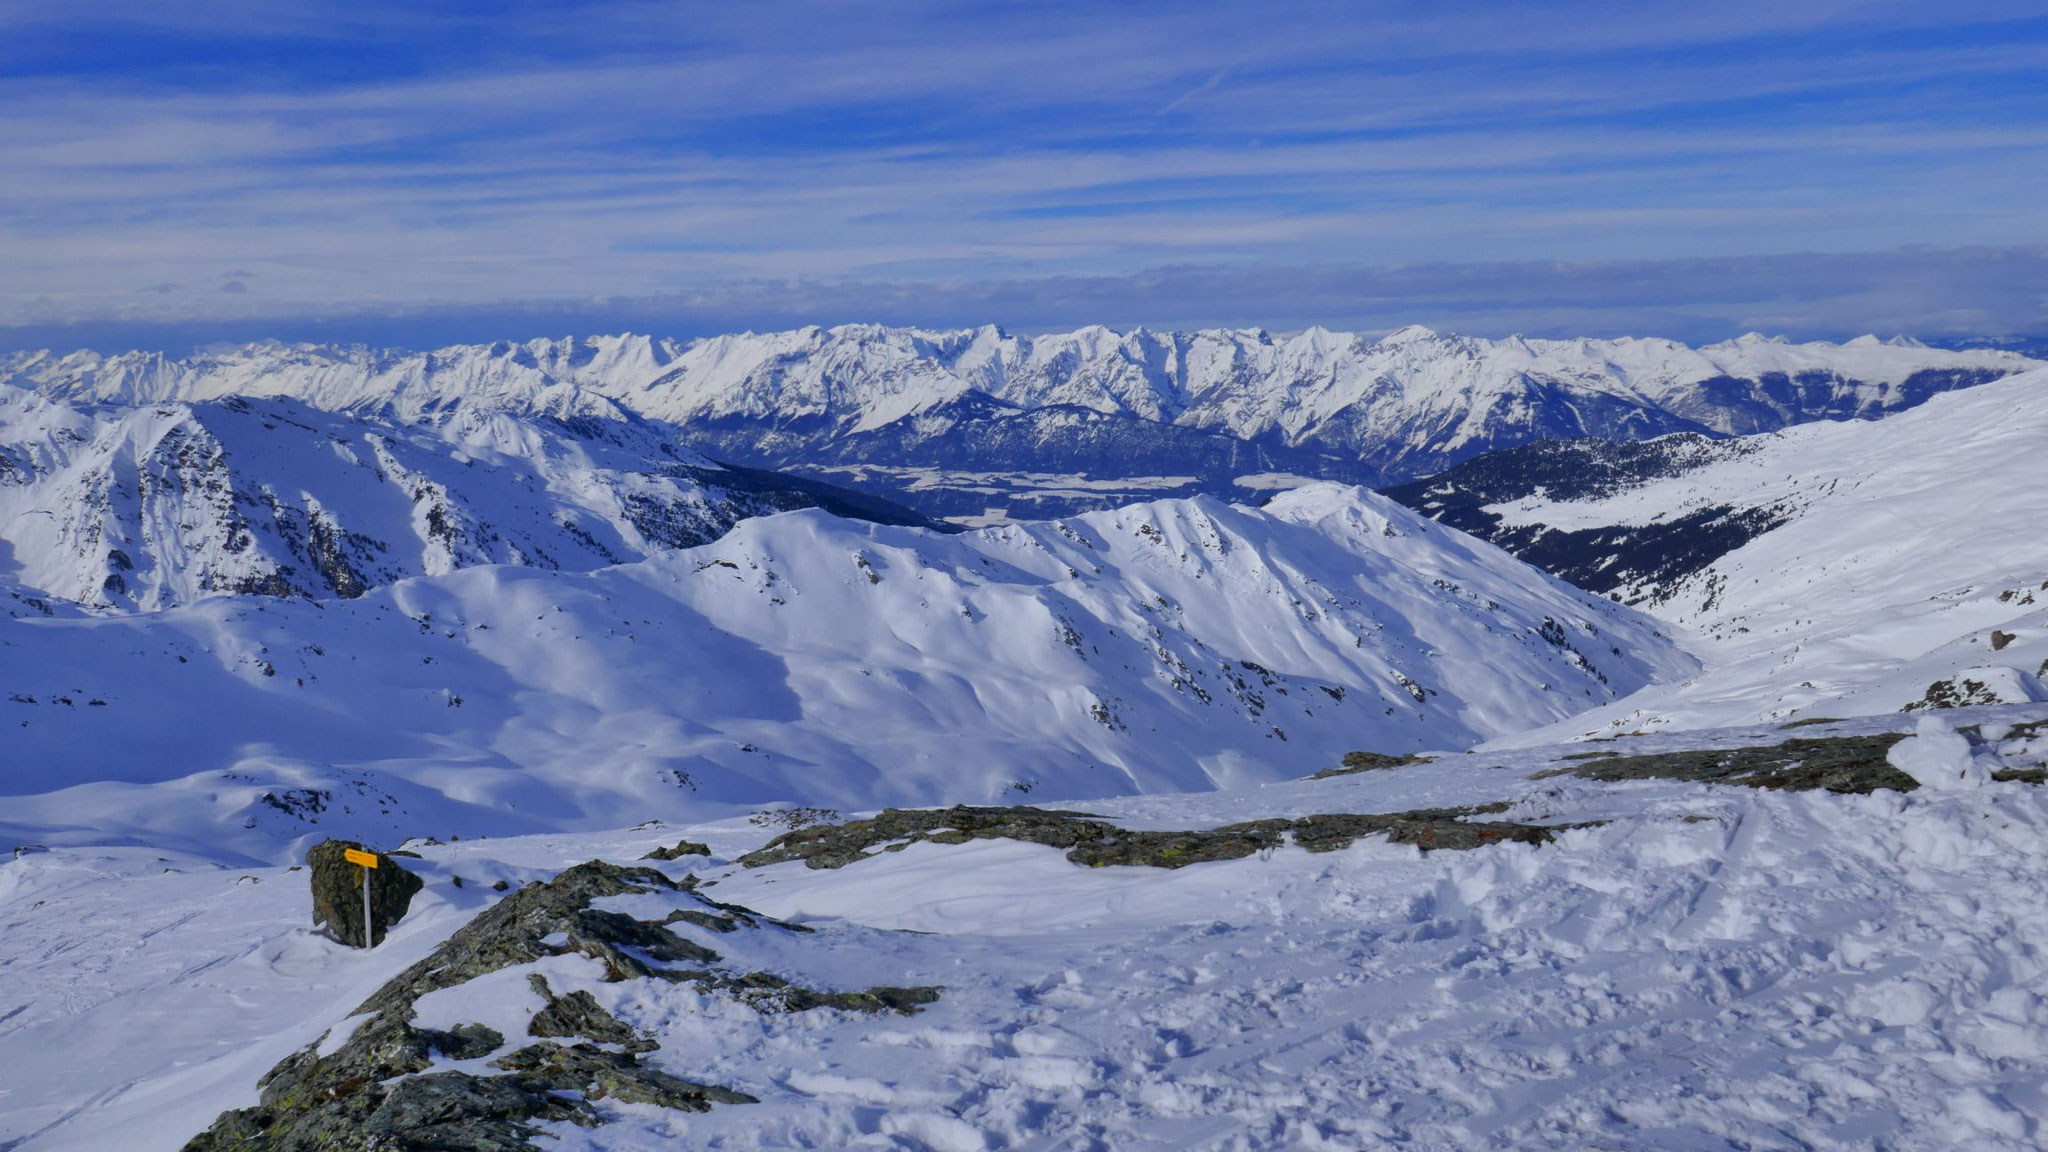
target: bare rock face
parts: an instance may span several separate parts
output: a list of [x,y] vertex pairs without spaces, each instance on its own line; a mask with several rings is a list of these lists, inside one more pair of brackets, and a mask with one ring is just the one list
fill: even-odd
[[[325,924],[342,943],[363,946],[363,868],[344,859],[346,849],[368,850],[359,842],[331,839],[314,846],[307,854],[313,902],[313,919],[315,926]],[[391,927],[407,913],[412,899],[425,885],[418,876],[404,869],[388,854],[375,853],[379,865],[372,870],[370,900],[373,925],[373,942],[381,942]]]
[[711,856],[710,848],[705,844],[684,839],[672,847],[658,847],[641,857],[641,859],[670,861],[693,855]]

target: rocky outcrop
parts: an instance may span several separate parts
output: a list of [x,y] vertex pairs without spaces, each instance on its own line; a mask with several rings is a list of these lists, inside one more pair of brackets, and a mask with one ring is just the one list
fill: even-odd
[[687,856],[707,856],[711,855],[709,847],[702,843],[682,840],[672,847],[658,847],[642,856],[641,859],[671,861]]
[[1125,829],[1085,813],[1024,807],[956,807],[945,809],[886,810],[871,819],[791,831],[737,861],[748,868],[799,860],[814,869],[840,868],[878,851],[896,851],[916,842],[956,844],[976,839],[1012,839],[1065,849],[1069,861],[1086,866],[1126,865],[1177,868],[1196,863],[1238,859],[1291,842],[1310,851],[1335,851],[1368,836],[1384,835],[1391,841],[1424,849],[1469,849],[1500,842],[1548,843],[1559,828],[1498,821],[1472,821],[1468,817],[1505,811],[1505,803],[1471,808],[1426,809],[1384,814],[1316,814],[1293,819],[1268,819],[1193,831],[1142,831]]
[[[731,996],[764,1011],[799,1011],[820,1007],[909,1013],[938,998],[937,988],[878,987],[849,992],[815,991],[765,973],[736,970],[720,954],[655,923],[592,907],[603,896],[665,892],[681,905],[668,922],[723,925],[726,933],[799,931],[741,907],[712,901],[652,869],[591,862],[569,869],[551,881],[523,886],[457,932],[434,953],[396,976],[350,1014],[369,1018],[328,1055],[316,1044],[290,1056],[264,1077],[257,1106],[225,1113],[185,1147],[190,1152],[533,1152],[540,1122],[601,1125],[607,1100],[694,1111],[755,1101],[743,1092],[685,1079],[645,1063],[658,1044],[603,1008],[588,991],[557,992],[536,972],[528,980],[544,1005],[530,1018],[526,1037],[508,1037],[476,1023],[439,1031],[414,1024],[418,998],[504,968],[573,952],[602,963],[608,981],[647,979],[695,985],[706,992]],[[445,1065],[488,1059],[489,1074]]]
[[[313,924],[326,926],[338,941],[361,947],[364,941],[362,888],[365,869],[344,859],[345,850],[367,851],[366,845],[353,841],[329,839],[313,847],[307,854],[313,904]],[[408,912],[412,898],[425,886],[419,877],[399,866],[389,854],[375,853],[378,863],[370,878],[370,901],[373,943],[381,943],[389,931]]]
[[1412,754],[1392,755],[1362,750],[1348,752],[1343,756],[1339,767],[1321,770],[1311,775],[1308,779],[1323,779],[1372,771],[1388,770],[1412,764],[1427,762],[1428,757]]
[[1869,735],[1787,740],[1780,745],[1696,750],[1628,756],[1587,753],[1581,763],[1537,773],[1536,779],[1568,775],[1606,782],[1646,779],[1669,779],[1797,791],[1822,790],[1839,793],[1867,793],[1884,788],[1907,793],[1919,787],[1915,780],[1887,762],[1886,752],[1905,736],[1896,732]]

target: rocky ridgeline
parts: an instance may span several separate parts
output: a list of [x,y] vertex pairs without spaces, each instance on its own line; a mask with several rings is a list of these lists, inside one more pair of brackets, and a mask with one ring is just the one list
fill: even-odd
[[[1777,745],[1698,749],[1634,755],[1587,752],[1565,758],[1576,762],[1537,773],[1535,779],[1570,776],[1610,783],[1634,780],[1665,779],[1791,791],[1826,791],[1841,794],[1866,794],[1879,790],[1913,792],[1923,784],[1898,764],[1899,746],[1913,736],[1894,732],[1787,739]],[[1991,781],[2041,784],[2045,776],[2040,769],[1999,764],[1987,771]],[[1955,730],[1966,747],[1993,751],[1997,742],[1987,740],[1979,725],[1968,725]],[[2048,720],[2005,726],[2005,738],[2028,739],[2048,728]],[[1824,717],[1788,724],[1788,728],[1837,722]]]
[[1118,865],[1176,868],[1198,863],[1238,859],[1291,843],[1311,851],[1336,851],[1369,836],[1386,836],[1390,841],[1428,849],[1472,849],[1496,842],[1548,843],[1560,827],[1468,819],[1507,810],[1501,803],[1470,808],[1436,808],[1385,814],[1315,814],[1292,819],[1276,818],[1190,831],[1142,831],[1122,828],[1086,813],[1025,807],[958,806],[942,809],[887,809],[873,818],[836,825],[816,825],[791,831],[737,861],[750,868],[798,860],[815,869],[841,868],[877,851],[898,851],[912,843],[958,844],[977,839],[1011,839],[1064,849],[1070,862],[1091,867]]
[[[1425,850],[1472,850],[1496,843],[1548,844],[1559,832],[1600,823],[1533,823],[1485,819],[1509,810],[1507,801],[1459,808],[1430,808],[1388,813],[1321,813],[1181,831],[1131,830],[1086,812],[1028,807],[959,806],[927,809],[887,809],[866,820],[815,823],[790,830],[736,862],[750,868],[800,861],[811,869],[835,869],[916,843],[955,845],[983,839],[1008,839],[1063,849],[1069,862],[1088,867],[1119,865],[1174,869],[1200,863],[1240,859],[1291,844],[1312,852],[1336,851],[1373,836]],[[1610,783],[1660,779],[1775,790],[1866,794],[1880,789],[1912,793],[1922,784],[1895,762],[1894,750],[1910,737],[1903,732],[1789,738],[1779,744],[1627,755],[1599,750],[1566,755],[1562,765],[1534,773],[1533,780],[1570,776]],[[1308,779],[1327,779],[1429,763],[1426,757],[1358,751],[1345,756],[1341,767],[1319,772]],[[2041,784],[2041,770],[1998,766],[1988,779]],[[2045,721],[2009,727],[2008,735],[2030,737],[2048,726]],[[1987,747],[1977,727],[1965,727],[1958,737],[1971,747]]]
[[[938,998],[938,988],[875,987],[846,993],[808,989],[768,973],[740,971],[716,951],[669,930],[681,922],[718,934],[806,932],[734,905],[712,901],[654,869],[590,862],[520,889],[461,929],[431,955],[399,974],[350,1014],[370,1017],[328,1055],[313,1045],[282,1061],[263,1078],[258,1106],[226,1113],[185,1146],[186,1152],[400,1152],[412,1151],[532,1152],[541,1122],[601,1125],[607,1100],[694,1111],[755,1100],[730,1088],[686,1080],[644,1062],[658,1045],[604,1008],[588,991],[556,992],[538,972],[528,978],[544,1006],[531,1016],[524,1037],[510,1037],[479,1023],[432,1030],[414,1024],[419,998],[506,968],[573,953],[602,963],[607,981],[645,980],[686,983],[769,1012],[832,1010],[911,1013]],[[666,893],[678,906],[660,924],[592,907],[601,898],[637,893]],[[489,1074],[436,1066],[488,1059]]]

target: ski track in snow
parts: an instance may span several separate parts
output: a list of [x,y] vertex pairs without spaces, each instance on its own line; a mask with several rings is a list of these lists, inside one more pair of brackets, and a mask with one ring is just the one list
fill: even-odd
[[[1609,1148],[2031,1149],[2048,1121],[2048,879],[2048,797],[2033,785],[1991,783],[1854,797],[1660,782],[1529,781],[1564,748],[1486,755],[1238,793],[1127,799],[1083,806],[1142,826],[1202,826],[1283,812],[1359,810],[1516,797],[1513,819],[1606,820],[1548,844],[1426,854],[1373,840],[1327,855],[1294,850],[1180,869],[1078,868],[1052,849],[1004,841],[916,845],[828,872],[791,864],[741,871],[722,863],[769,836],[748,822],[472,841],[423,848],[427,892],[387,946],[365,957],[305,928],[303,874],[144,858],[137,850],[53,850],[0,866],[0,1146],[15,1152],[174,1148],[223,1108],[251,1104],[258,1072],[338,1024],[358,1000],[489,901],[489,879],[517,882],[596,855],[626,861],[680,837],[707,840],[717,857],[694,865],[712,895],[816,928],[752,962],[825,987],[941,983],[944,998],[913,1018],[815,1012],[765,1016],[682,985],[596,983],[544,960],[557,987],[590,987],[615,1013],[662,1040],[656,1066],[762,1098],[697,1116],[606,1104],[607,1126],[558,1129],[561,1149],[857,1147],[920,1149]],[[483,992],[423,1011],[517,1023],[534,1006]],[[1895,751],[1893,761],[1937,773],[1970,754],[1936,719],[1925,753]],[[2006,740],[2006,764],[2039,765],[2048,745]],[[1750,729],[1716,739],[1754,744],[1769,733]],[[519,968],[485,978],[523,988]]]

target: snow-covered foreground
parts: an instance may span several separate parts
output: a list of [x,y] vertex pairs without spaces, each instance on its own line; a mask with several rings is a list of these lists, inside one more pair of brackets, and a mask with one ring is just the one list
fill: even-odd
[[[1889,754],[1922,788],[1851,796],[1655,781],[1607,784],[1571,777],[1529,778],[1586,747],[1459,755],[1397,769],[1200,796],[1144,797],[1086,805],[1131,827],[1192,828],[1276,815],[1513,801],[1503,818],[1582,826],[1548,844],[1427,853],[1372,840],[1324,855],[1296,849],[1173,870],[1077,867],[1052,848],[1001,840],[915,845],[826,872],[791,863],[750,870],[726,864],[772,832],[746,821],[596,834],[521,837],[422,847],[428,889],[384,949],[367,955],[340,948],[306,928],[304,875],[123,850],[61,849],[0,864],[0,1146],[19,1151],[176,1148],[222,1109],[254,1104],[259,1072],[342,1022],[358,1001],[495,897],[489,880],[521,881],[593,856],[625,861],[686,836],[715,853],[662,866],[715,882],[709,893],[818,930],[754,945],[678,924],[675,931],[813,987],[942,984],[943,998],[913,1017],[820,1011],[764,1014],[685,984],[603,982],[575,956],[504,970],[419,1002],[423,1026],[482,1019],[512,1036],[537,1004],[524,973],[540,968],[558,992],[579,988],[662,1044],[653,1065],[761,1099],[694,1115],[605,1101],[601,1128],[558,1127],[561,1149],[852,1147],[947,1149],[1190,1148],[2036,1148],[2048,1116],[2048,792],[1984,772],[2042,765],[2048,738],[1988,725],[1975,751],[1938,719]],[[1878,730],[1885,720],[1821,729],[1756,729],[1617,742],[1628,753]],[[2043,719],[2048,706],[1951,713],[1957,722]],[[619,897],[604,906],[659,921],[664,896]]]

